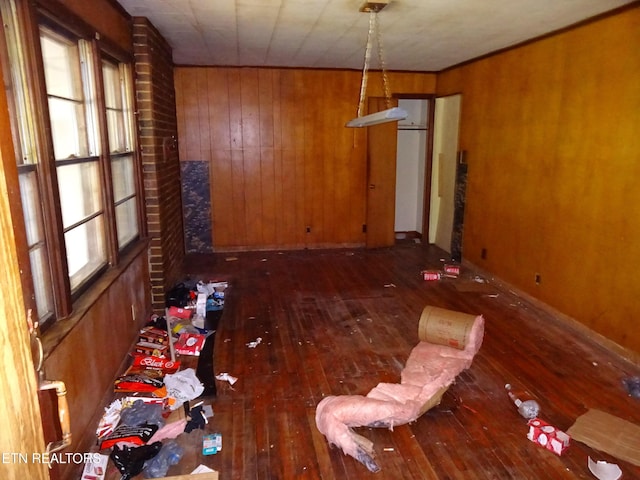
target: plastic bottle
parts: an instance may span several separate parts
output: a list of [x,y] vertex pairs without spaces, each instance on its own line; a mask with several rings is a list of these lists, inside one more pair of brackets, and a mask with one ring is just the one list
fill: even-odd
[[163,445],[161,449],[157,455],[146,462],[144,466],[143,473],[144,478],[156,478],[165,477],[170,466],[178,463],[182,457],[184,452],[183,448],[174,441],[169,441]]
[[529,420],[537,417],[540,411],[540,406],[534,399],[522,401],[512,392],[512,388],[510,384],[506,384],[505,387],[511,400],[513,401],[517,408],[520,415],[524,418]]

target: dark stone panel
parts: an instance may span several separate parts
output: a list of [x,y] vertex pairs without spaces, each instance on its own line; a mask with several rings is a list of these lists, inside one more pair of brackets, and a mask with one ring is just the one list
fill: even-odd
[[183,206],[184,227],[185,249],[186,253],[213,253],[213,246],[211,216],[211,199],[209,187],[209,166],[207,161],[182,161],[181,166],[182,198]]
[[462,247],[463,227],[466,193],[468,165],[465,161],[459,161],[457,165],[456,174],[456,183],[454,195],[454,210],[453,227],[451,243],[451,252],[452,260],[458,262],[462,262]]

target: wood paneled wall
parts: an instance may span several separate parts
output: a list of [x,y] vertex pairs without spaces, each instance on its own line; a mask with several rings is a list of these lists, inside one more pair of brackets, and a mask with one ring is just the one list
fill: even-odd
[[[48,379],[64,381],[66,385],[73,442],[66,452],[84,452],[89,450],[95,441],[96,415],[102,412],[105,395],[112,391],[115,378],[120,374],[136,339],[138,330],[147,322],[151,311],[147,249],[143,247],[132,253],[130,262],[126,262],[119,271],[111,270],[101,281],[88,298],[84,297],[75,307],[74,317],[59,322],[77,321],[77,325],[62,339],[45,337],[45,351],[51,351],[43,366]],[[60,465],[61,478],[73,478],[71,473],[77,467],[72,464]],[[50,347],[51,342],[57,346]]]
[[[356,115],[361,77],[360,72],[344,70],[320,70],[256,68],[177,67],[175,73],[180,161],[210,161],[210,182],[212,205],[213,244],[216,250],[292,248],[362,245],[365,239],[362,227],[366,217],[366,129],[345,129],[344,124]],[[432,93],[435,89],[435,74],[395,74],[389,76],[394,93],[419,94]],[[369,79],[369,96],[383,96],[380,75],[374,72]]]
[[[640,189],[636,186],[640,175],[640,8],[635,8],[438,75],[438,94],[463,93],[460,148],[467,151],[469,174],[463,250],[464,257],[631,351],[640,352],[640,342],[637,267],[640,263]],[[540,274],[540,284],[535,283],[535,274]],[[482,249],[486,249],[486,259],[481,258]]]

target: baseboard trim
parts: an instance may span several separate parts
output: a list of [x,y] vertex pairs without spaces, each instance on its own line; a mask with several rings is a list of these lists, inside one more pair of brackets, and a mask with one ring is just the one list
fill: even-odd
[[599,346],[611,352],[620,358],[635,367],[640,363],[640,353],[631,350],[619,344],[587,326],[576,319],[560,311],[509,283],[467,260],[463,259],[462,264],[466,267],[472,269],[501,288],[511,292],[533,307],[542,311],[552,320],[573,330],[575,333],[585,337]]

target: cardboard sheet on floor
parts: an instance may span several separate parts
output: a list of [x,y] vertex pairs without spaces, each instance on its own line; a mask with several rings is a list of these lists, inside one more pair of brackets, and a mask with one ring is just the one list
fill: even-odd
[[622,460],[627,461],[640,467],[640,426],[634,424],[625,420],[602,411],[592,409],[577,418],[576,422],[566,431],[574,440],[582,442],[595,449],[602,451]]

